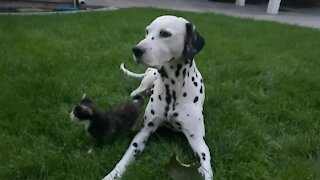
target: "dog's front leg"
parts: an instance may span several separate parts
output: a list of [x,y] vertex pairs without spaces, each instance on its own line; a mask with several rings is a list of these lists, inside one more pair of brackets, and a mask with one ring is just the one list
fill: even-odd
[[136,155],[142,152],[149,137],[157,128],[157,126],[144,126],[136,136],[135,136],[128,149],[122,158],[117,164],[113,170],[106,176],[102,179],[105,180],[112,180],[120,178],[123,174],[126,168],[133,160]]
[[196,153],[200,159],[200,163],[199,172],[203,175],[205,180],[212,180],[213,178],[213,174],[211,166],[211,158],[209,149],[204,140],[203,137],[200,137],[195,135],[192,137],[189,135],[188,135],[185,133],[186,136],[195,154]]

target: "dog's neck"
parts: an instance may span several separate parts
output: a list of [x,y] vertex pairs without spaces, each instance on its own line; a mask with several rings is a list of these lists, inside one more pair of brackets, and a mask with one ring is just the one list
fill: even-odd
[[196,66],[194,61],[189,61],[184,58],[180,58],[182,59],[173,60],[166,63],[165,63],[159,71],[161,77],[163,81],[164,82],[168,82],[168,80],[171,85],[180,85],[184,86],[185,78],[191,74],[195,73],[196,69]]

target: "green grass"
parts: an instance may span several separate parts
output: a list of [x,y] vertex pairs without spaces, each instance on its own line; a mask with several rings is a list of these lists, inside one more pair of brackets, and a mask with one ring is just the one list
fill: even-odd
[[[122,61],[131,69],[142,72],[143,68],[137,68],[132,59],[131,49],[144,35],[144,27],[158,16],[164,14],[172,14],[185,17],[193,22],[206,39],[206,46],[198,56],[196,61],[206,83],[205,119],[206,125],[206,141],[211,150],[213,167],[216,179],[320,179],[320,31],[293,26],[213,15],[150,9],[125,9],[116,11],[57,15],[33,16],[0,16],[0,179],[6,180],[21,179],[76,179],[99,179],[108,173],[121,158],[134,135],[120,135],[102,151],[91,155],[85,153],[93,144],[92,139],[88,137],[82,127],[72,124],[69,119],[69,113],[73,105],[79,101],[83,93],[87,93],[101,106],[111,108],[130,98],[128,94],[140,84],[138,80],[125,77],[117,67]],[[177,133],[169,134],[164,130],[152,136],[143,154],[127,170],[124,179],[169,179],[164,170],[164,166],[175,152],[183,162],[191,163],[197,160],[183,135]]]

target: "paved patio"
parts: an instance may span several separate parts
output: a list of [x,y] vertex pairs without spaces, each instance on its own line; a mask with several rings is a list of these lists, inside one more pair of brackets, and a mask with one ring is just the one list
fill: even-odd
[[275,22],[293,24],[301,26],[315,28],[320,29],[320,7],[312,8],[308,8],[294,9],[286,8],[286,11],[281,11],[281,9],[277,15],[271,15],[266,13],[267,8],[267,4],[253,5],[247,4],[243,7],[237,6],[233,3],[229,3],[213,2],[205,0],[86,0],[86,4],[90,5],[109,6],[118,8],[139,7],[151,7],[167,9],[176,10],[198,12],[208,12],[227,15],[238,17],[248,18],[260,20],[275,21]]

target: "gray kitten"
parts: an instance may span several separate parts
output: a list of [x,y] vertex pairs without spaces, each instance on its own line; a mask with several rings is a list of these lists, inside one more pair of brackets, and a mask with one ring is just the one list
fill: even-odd
[[143,109],[144,99],[140,96],[136,96],[132,98],[132,101],[115,109],[111,111],[101,111],[94,103],[90,98],[84,95],[80,103],[74,107],[70,114],[71,120],[75,122],[79,122],[84,124],[86,129],[91,136],[96,140],[96,147],[102,148],[104,144],[107,137],[117,132],[123,132],[128,131],[134,127],[140,114]]

